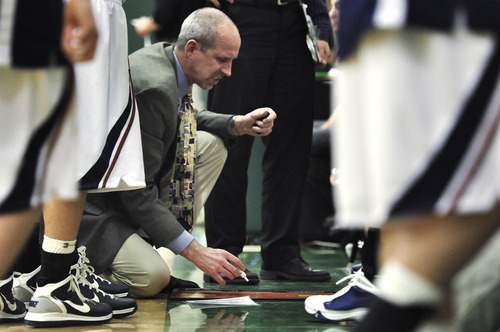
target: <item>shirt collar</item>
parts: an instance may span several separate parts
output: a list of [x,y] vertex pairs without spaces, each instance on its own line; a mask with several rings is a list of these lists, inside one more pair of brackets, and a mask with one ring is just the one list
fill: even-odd
[[174,50],[173,54],[175,59],[176,65],[176,69],[178,81],[177,86],[178,84],[178,93],[179,99],[182,99],[189,91],[191,86],[190,85],[184,73],[176,55]]

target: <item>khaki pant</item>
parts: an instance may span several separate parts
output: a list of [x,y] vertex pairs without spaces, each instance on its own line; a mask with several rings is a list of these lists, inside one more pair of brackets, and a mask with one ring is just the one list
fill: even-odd
[[[102,276],[113,282],[130,286],[132,297],[150,297],[159,293],[170,281],[170,270],[167,264],[156,250],[138,234],[132,234],[125,242],[117,254],[110,267]],[[196,185],[194,211],[194,219],[196,220],[212,189],[225,163],[227,152],[223,142],[219,137],[203,131],[197,131],[197,161],[195,166],[196,180]]]

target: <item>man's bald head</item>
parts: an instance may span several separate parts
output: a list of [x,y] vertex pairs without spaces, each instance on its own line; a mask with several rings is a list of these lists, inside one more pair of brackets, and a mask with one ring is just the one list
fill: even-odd
[[176,50],[183,50],[188,41],[192,39],[197,41],[200,45],[202,52],[213,47],[218,34],[229,32],[239,34],[237,28],[230,18],[220,10],[213,8],[203,8],[195,11],[188,16],[183,23],[176,44]]

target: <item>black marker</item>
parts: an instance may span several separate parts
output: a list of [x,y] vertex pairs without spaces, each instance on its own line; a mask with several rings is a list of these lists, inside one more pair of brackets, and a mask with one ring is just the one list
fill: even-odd
[[268,111],[267,114],[264,116],[257,119],[258,121],[262,121],[270,115],[270,114]]
[[[267,114],[264,116],[257,119],[257,121],[262,121],[270,115],[270,114],[268,111]],[[256,122],[255,124],[254,122],[254,126],[257,126]],[[259,135],[262,133],[256,133]]]

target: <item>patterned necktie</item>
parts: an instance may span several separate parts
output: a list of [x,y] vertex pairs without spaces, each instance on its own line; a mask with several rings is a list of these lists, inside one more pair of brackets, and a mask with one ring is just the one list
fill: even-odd
[[194,172],[196,157],[196,113],[192,105],[191,91],[182,98],[179,113],[179,129],[177,137],[176,156],[170,186],[169,200],[167,206],[187,231],[191,231],[194,223],[193,217],[194,193],[194,184],[195,176]]

